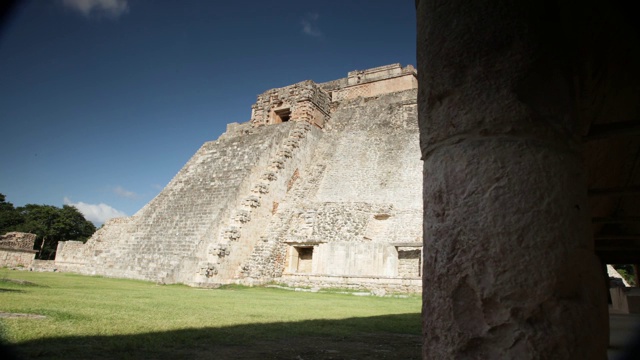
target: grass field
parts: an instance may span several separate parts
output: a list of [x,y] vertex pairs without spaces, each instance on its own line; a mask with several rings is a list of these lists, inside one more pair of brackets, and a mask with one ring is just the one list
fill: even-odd
[[[271,288],[230,287],[222,289],[206,290],[177,285],[158,285],[147,282],[56,273],[40,273],[0,269],[0,311],[4,316],[0,329],[3,338],[15,347],[16,353],[23,358],[74,359],[311,359],[418,359],[420,355],[420,297],[397,298],[363,297],[345,294],[296,292]],[[20,317],[5,317],[9,314],[43,315],[44,318]]]

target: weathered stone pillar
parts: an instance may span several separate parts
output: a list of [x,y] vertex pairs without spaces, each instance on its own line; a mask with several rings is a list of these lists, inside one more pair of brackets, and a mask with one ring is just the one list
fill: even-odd
[[419,115],[424,172],[424,281],[423,303],[424,359],[605,359],[608,335],[606,294],[590,231],[585,174],[581,156],[579,129],[574,100],[573,55],[563,47],[563,20],[560,8],[538,0],[511,1],[419,0],[417,4],[418,36]]

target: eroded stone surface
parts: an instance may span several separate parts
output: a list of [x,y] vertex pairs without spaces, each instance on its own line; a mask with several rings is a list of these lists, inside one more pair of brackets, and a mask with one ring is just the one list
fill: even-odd
[[585,173],[578,141],[581,127],[574,108],[569,59],[565,54],[556,52],[556,39],[552,39],[556,18],[541,22],[549,17],[549,9],[538,2],[483,1],[477,2],[420,0],[418,4],[419,117],[424,168],[424,223],[423,358],[428,359],[577,359],[601,359],[606,357],[607,338],[606,295],[591,237]]

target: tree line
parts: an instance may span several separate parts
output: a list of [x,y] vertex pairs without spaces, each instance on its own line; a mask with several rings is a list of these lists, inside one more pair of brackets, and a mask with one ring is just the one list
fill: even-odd
[[95,226],[82,215],[78,209],[73,206],[65,205],[61,208],[50,205],[44,205],[28,204],[17,208],[11,203],[6,201],[6,196],[0,193],[0,235],[13,231],[37,234],[34,249],[39,251],[37,258],[42,259],[54,259],[58,241],[75,240],[86,242],[96,230]]

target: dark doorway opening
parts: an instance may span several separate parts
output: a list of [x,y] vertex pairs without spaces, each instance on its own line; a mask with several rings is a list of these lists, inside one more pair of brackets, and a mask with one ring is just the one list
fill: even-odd
[[282,109],[274,110],[274,123],[279,123],[286,122],[290,120],[291,112],[290,108],[286,108]]

